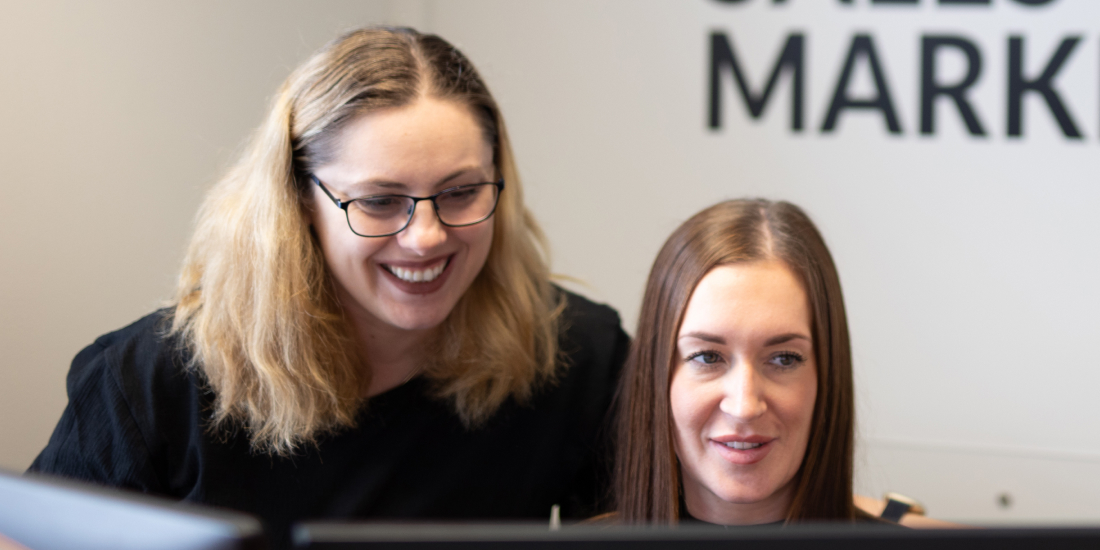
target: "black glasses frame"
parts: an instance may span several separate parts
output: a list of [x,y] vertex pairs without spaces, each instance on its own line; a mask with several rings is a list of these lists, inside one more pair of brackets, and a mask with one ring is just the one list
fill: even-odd
[[[344,211],[349,229],[358,236],[368,238],[374,238],[392,236],[406,229],[411,222],[416,210],[417,204],[421,201],[431,201],[436,217],[442,225],[449,227],[466,227],[480,223],[492,217],[499,203],[500,196],[505,186],[503,176],[495,182],[486,182],[462,185],[448,188],[426,197],[417,197],[408,195],[396,194],[373,195],[344,201],[335,197],[315,175],[308,174],[312,181],[321,188],[324,193],[330,198],[337,207]],[[382,197],[390,197],[410,199],[413,201],[405,223],[398,229],[392,232],[378,235],[365,235],[358,232],[351,225],[348,207],[354,202],[359,200],[376,199]],[[497,188],[497,194],[493,207],[487,215],[480,219],[472,222],[461,224],[452,224],[445,222],[439,214],[439,207],[435,200],[441,195],[461,189],[476,187],[490,184]]]

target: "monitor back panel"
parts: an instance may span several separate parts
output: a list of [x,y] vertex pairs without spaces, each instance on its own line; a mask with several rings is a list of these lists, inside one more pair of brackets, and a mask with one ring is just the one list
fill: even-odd
[[886,525],[815,525],[784,527],[719,528],[702,526],[686,526],[676,529],[632,528],[612,526],[574,526],[551,532],[546,525],[484,525],[309,523],[298,526],[295,532],[295,542],[298,548],[313,550],[391,549],[396,550],[501,550],[517,548],[536,550],[654,550],[662,549],[725,550],[736,547],[757,550],[801,550],[928,549],[947,550],[1100,549],[1100,528],[915,530]]
[[250,516],[234,512],[226,512],[144,495],[116,490],[40,475],[0,472],[0,534],[33,550],[103,549],[120,550],[201,550],[260,549],[266,547],[259,522]]

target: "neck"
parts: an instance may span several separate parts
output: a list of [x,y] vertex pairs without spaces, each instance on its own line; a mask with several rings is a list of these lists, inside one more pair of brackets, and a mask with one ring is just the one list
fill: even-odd
[[793,494],[793,487],[791,483],[765,498],[754,502],[726,502],[702,487],[690,487],[685,482],[684,491],[684,501],[688,513],[694,518],[704,522],[722,525],[756,525],[774,523],[785,520]]
[[371,317],[350,315],[360,355],[364,363],[364,368],[369,368],[371,373],[369,385],[362,390],[365,397],[371,397],[402,385],[419,373],[426,360],[425,345],[434,331],[430,329],[418,330],[406,330],[382,323]]

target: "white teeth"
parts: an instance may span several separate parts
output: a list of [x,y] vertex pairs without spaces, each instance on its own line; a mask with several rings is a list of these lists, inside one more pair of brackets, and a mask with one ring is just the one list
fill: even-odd
[[415,270],[386,265],[384,267],[393,274],[403,281],[417,283],[434,281],[445,269],[448,262],[444,261],[434,267],[424,270]]
[[763,445],[763,443],[754,443],[733,441],[725,443],[726,446],[736,449],[741,450],[745,450],[757,448]]

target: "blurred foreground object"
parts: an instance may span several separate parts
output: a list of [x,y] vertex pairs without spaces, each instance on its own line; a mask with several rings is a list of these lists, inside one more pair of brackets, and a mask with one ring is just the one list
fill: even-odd
[[0,471],[0,550],[19,549],[23,547],[10,545],[7,539],[35,550],[101,549],[106,550],[256,550],[267,548],[258,520],[246,514],[222,511],[163,499],[39,475],[28,474],[23,476]]
[[[969,526],[944,521],[931,518],[925,516],[926,510],[922,504],[910,497],[896,493],[886,493],[882,500],[862,495],[854,495],[854,501],[857,507],[872,515],[893,521],[907,527],[919,529],[943,529],[968,528]],[[886,513],[892,504],[895,511],[900,508],[904,510],[899,517],[888,517]]]

